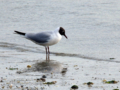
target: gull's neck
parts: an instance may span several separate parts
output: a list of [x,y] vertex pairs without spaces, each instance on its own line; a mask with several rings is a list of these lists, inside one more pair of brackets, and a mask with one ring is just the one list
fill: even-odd
[[59,38],[61,41],[62,35],[59,33],[60,27],[56,28],[54,31],[55,33]]
[[57,33],[58,32],[59,34],[59,31],[60,27],[57,28],[53,31]]

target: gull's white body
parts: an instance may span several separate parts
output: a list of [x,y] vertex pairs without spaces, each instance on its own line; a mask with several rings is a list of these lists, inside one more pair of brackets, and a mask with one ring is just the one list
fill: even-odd
[[[44,46],[49,46],[53,45],[57,43],[61,40],[62,36],[60,34],[58,30],[60,29],[58,27],[56,30],[52,31],[45,32],[35,33],[27,33],[25,34],[25,38],[26,38],[36,43],[37,44]],[[40,40],[41,40],[43,39],[47,42],[41,42]],[[40,37],[40,39],[39,41],[36,40]],[[44,36],[48,35],[47,36],[47,37]],[[46,38],[41,38],[44,37]],[[40,36],[40,35],[41,35],[42,36]]]

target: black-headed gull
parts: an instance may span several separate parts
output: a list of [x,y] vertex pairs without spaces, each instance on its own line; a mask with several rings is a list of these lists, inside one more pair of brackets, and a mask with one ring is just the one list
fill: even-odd
[[35,33],[27,33],[16,31],[14,31],[18,34],[26,36],[24,37],[30,40],[39,45],[45,46],[46,54],[46,60],[49,56],[49,54],[47,58],[47,54],[51,53],[49,51],[49,46],[53,45],[57,43],[61,40],[62,36],[62,35],[66,37],[67,39],[67,36],[65,34],[65,29],[62,27],[58,27],[56,30],[52,31],[45,32]]

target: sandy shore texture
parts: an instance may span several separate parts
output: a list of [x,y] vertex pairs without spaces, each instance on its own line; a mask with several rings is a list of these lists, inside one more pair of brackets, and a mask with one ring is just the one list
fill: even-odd
[[[77,85],[79,90],[119,90],[120,88],[120,27],[120,0],[0,0],[0,90],[70,90],[73,85]],[[54,30],[58,27],[62,27],[65,29],[68,40],[64,36],[59,43],[53,46],[50,46],[50,61],[46,62],[45,48],[34,43],[26,39],[22,36],[15,34],[14,31],[15,30],[27,33],[34,33]]]
[[[24,50],[22,52],[20,51],[16,51],[13,49],[9,50],[5,50],[5,49],[0,51],[0,61],[1,59],[0,68],[0,90],[70,90],[72,85],[78,85],[78,90],[111,90],[118,89],[120,88],[119,79],[120,79],[119,75],[120,73],[119,62],[113,62],[113,60],[102,61],[98,60],[87,59],[71,56],[70,56],[59,54],[59,56],[57,56],[53,54],[51,54],[51,60],[49,62],[45,62],[47,61],[42,58],[46,57],[44,53],[34,53],[28,52]],[[109,81],[111,80],[116,80],[117,82],[118,83],[110,84],[103,82],[105,81]],[[46,76],[45,80],[42,81],[41,79],[44,74]],[[90,85],[88,85],[84,83],[89,83],[87,82],[92,82],[93,84],[89,86]],[[54,84],[45,84],[49,82],[54,82]],[[53,57],[54,59],[53,61],[52,59]],[[39,59],[37,58],[40,57]]]

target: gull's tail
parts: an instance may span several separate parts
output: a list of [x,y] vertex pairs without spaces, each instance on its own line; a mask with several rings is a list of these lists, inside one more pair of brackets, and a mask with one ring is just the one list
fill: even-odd
[[16,32],[17,34],[24,35],[27,33],[17,31],[13,31]]

